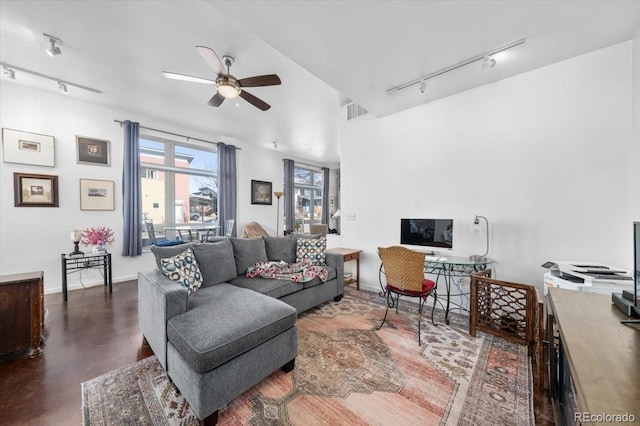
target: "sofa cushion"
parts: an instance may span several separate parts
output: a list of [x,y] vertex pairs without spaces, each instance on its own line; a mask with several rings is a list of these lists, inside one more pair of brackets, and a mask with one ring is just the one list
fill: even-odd
[[232,238],[230,239],[233,246],[233,250],[235,259],[237,275],[244,275],[249,267],[258,262],[268,262],[264,240],[261,236],[256,238],[239,238]]
[[252,290],[274,298],[280,298],[289,294],[302,290],[305,286],[301,283],[297,283],[289,280],[264,278],[259,277],[249,278],[241,274],[229,282],[236,286]]
[[162,271],[168,278],[179,283],[188,290],[189,295],[196,292],[203,282],[202,275],[192,249],[188,248],[181,253],[171,257],[161,259]]
[[285,237],[264,237],[267,257],[269,261],[283,261],[287,263],[295,263],[296,259],[296,238],[287,236]]
[[314,238],[298,238],[297,241],[296,262],[300,262],[308,259],[315,265],[326,265],[326,238],[312,239]]
[[167,326],[167,338],[196,372],[204,373],[252,349],[294,326],[296,319],[296,310],[285,303],[253,291],[223,283],[218,285],[202,289],[192,296],[200,299],[202,303],[195,302],[191,310],[170,319]]
[[204,286],[207,286],[229,281],[237,276],[235,259],[232,244],[228,238],[213,243],[202,243],[192,248],[203,276]]
[[175,246],[159,247],[155,245],[151,247],[151,251],[155,256],[157,268],[162,271],[161,259],[170,257],[174,256],[183,252],[187,249],[194,246],[199,243],[193,242]]

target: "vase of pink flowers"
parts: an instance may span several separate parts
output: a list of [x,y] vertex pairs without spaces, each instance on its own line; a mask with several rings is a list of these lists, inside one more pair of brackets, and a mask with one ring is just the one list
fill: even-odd
[[93,245],[93,253],[102,253],[106,251],[105,245],[115,242],[114,233],[112,229],[107,227],[92,227],[85,229],[82,233],[82,238],[81,243],[86,246]]

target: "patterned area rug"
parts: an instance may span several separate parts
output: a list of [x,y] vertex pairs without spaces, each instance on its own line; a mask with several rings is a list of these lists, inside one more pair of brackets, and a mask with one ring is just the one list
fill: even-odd
[[[401,300],[399,315],[391,310],[382,330],[375,330],[384,313],[384,304],[378,295],[348,289],[341,303],[328,302],[299,316],[298,323],[298,355],[293,373],[287,374],[279,370],[243,394],[219,414],[219,425],[525,425],[533,424],[532,381],[526,348],[493,336],[481,334],[475,339],[468,335],[468,317],[450,314],[450,326],[444,325],[442,312],[436,311],[436,327],[425,314],[422,322],[423,346],[417,344],[417,314],[413,304]],[[156,358],[153,356],[82,384],[83,420],[85,425],[116,425],[123,424],[192,426],[200,424],[189,405],[170,382]]]

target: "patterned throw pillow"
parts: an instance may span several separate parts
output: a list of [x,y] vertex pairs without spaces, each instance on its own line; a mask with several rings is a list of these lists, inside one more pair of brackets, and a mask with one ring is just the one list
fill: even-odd
[[188,295],[193,293],[203,284],[203,279],[191,247],[183,252],[170,258],[165,258],[161,259],[162,271],[168,278],[179,283],[188,290]]
[[296,262],[298,263],[304,260],[310,260],[315,265],[326,265],[326,237],[325,237],[315,239],[309,238],[298,238],[296,245]]

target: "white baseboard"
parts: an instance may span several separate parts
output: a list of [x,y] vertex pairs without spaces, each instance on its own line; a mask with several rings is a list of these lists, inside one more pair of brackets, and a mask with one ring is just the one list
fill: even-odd
[[[69,291],[100,286],[104,286],[104,281],[101,279],[92,282],[84,283],[84,285],[77,283],[72,285],[68,285],[67,291]],[[127,276],[115,278],[111,282],[114,284],[133,280],[137,280],[137,275],[132,276]],[[62,286],[58,287],[50,288],[45,289],[44,294],[49,294],[62,293]]]

